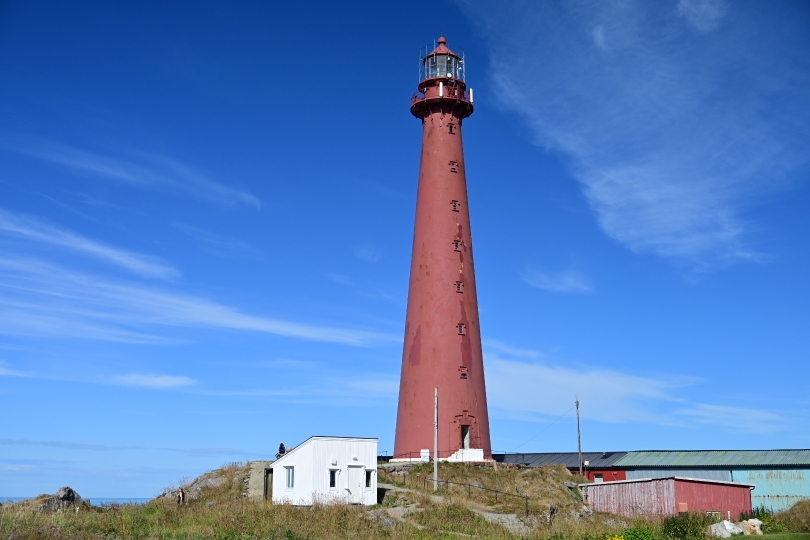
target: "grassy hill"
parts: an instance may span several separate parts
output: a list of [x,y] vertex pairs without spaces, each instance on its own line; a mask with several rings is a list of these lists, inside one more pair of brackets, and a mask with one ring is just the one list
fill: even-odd
[[[84,505],[77,512],[72,509],[45,513],[32,503],[0,506],[0,538],[17,540],[50,539],[62,540],[165,539],[262,539],[275,540],[332,539],[370,540],[375,539],[455,539],[467,537],[495,539],[550,538],[557,540],[665,540],[660,524],[592,512],[582,504],[578,491],[571,483],[580,480],[561,467],[501,470],[443,463],[440,468],[440,479],[452,481],[435,493],[426,479],[433,473],[430,464],[407,468],[388,467],[379,471],[379,481],[394,486],[387,490],[381,504],[371,508],[343,505],[300,507],[249,501],[245,495],[249,466],[235,463],[210,472],[184,485],[189,497],[187,505],[178,506],[172,490],[144,505],[121,505],[98,508]],[[806,526],[806,514],[803,508],[791,510],[789,531]],[[520,496],[508,497],[486,489],[529,496],[529,516],[525,517],[525,502]],[[552,506],[557,509],[551,520]]]

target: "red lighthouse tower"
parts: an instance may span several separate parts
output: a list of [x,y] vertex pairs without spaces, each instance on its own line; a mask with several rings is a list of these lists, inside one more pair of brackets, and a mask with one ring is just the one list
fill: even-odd
[[418,458],[422,449],[434,449],[434,389],[438,387],[438,457],[442,459],[463,454],[480,456],[480,452],[456,453],[462,449],[482,449],[485,459],[492,459],[468,205],[462,139],[462,121],[473,113],[473,92],[466,87],[464,57],[451,51],[440,36],[437,47],[421,56],[418,92],[412,99],[411,113],[422,121],[423,131],[416,214],[399,397],[394,456],[399,459]]

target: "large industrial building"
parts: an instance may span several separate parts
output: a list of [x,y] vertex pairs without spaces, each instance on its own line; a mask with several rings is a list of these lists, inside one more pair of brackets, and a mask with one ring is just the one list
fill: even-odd
[[[790,449],[786,450],[703,450],[673,451],[665,450],[647,451],[583,453],[584,473],[589,482],[602,482],[679,477],[750,484],[755,486],[751,494],[753,507],[765,507],[776,511],[783,510],[802,500],[810,499],[810,449]],[[575,452],[563,453],[506,453],[492,455],[496,461],[534,467],[546,465],[563,465],[573,472],[579,470],[579,455]]]

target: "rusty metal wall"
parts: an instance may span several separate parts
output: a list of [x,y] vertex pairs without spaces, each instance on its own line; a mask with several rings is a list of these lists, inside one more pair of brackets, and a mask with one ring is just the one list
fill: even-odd
[[732,478],[730,469],[700,469],[678,468],[643,468],[625,471],[627,479],[662,478],[667,478],[675,476],[693,478],[731,482]]
[[674,479],[655,479],[646,481],[597,483],[580,486],[586,503],[590,505],[593,510],[601,512],[609,512],[629,517],[645,515],[651,516],[658,515],[671,515],[675,513],[675,484]]
[[[675,479],[675,507],[680,510],[686,510],[692,512],[699,512],[718,511],[725,518],[730,514],[733,520],[737,520],[742,512],[751,513],[751,491],[749,486],[737,486],[726,484],[716,484],[705,482],[696,482],[680,479]],[[680,504],[685,503],[685,507]]]
[[775,511],[781,511],[789,508],[799,501],[810,499],[810,469],[764,469],[732,470],[733,481],[753,484],[757,485],[752,494],[752,503],[754,507],[764,506]]

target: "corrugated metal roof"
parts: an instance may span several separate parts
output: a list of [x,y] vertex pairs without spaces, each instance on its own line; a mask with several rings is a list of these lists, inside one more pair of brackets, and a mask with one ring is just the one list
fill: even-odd
[[[497,461],[508,464],[522,464],[531,467],[539,467],[547,465],[563,465],[570,469],[579,468],[579,460],[577,452],[565,452],[563,453],[515,453],[493,454],[493,458]],[[615,462],[624,456],[627,452],[582,452],[583,461],[589,461],[588,469],[610,468]]]
[[617,467],[690,467],[757,466],[810,466],[810,449],[793,449],[789,450],[707,450],[685,451],[641,451],[629,452],[616,461],[613,465]]

